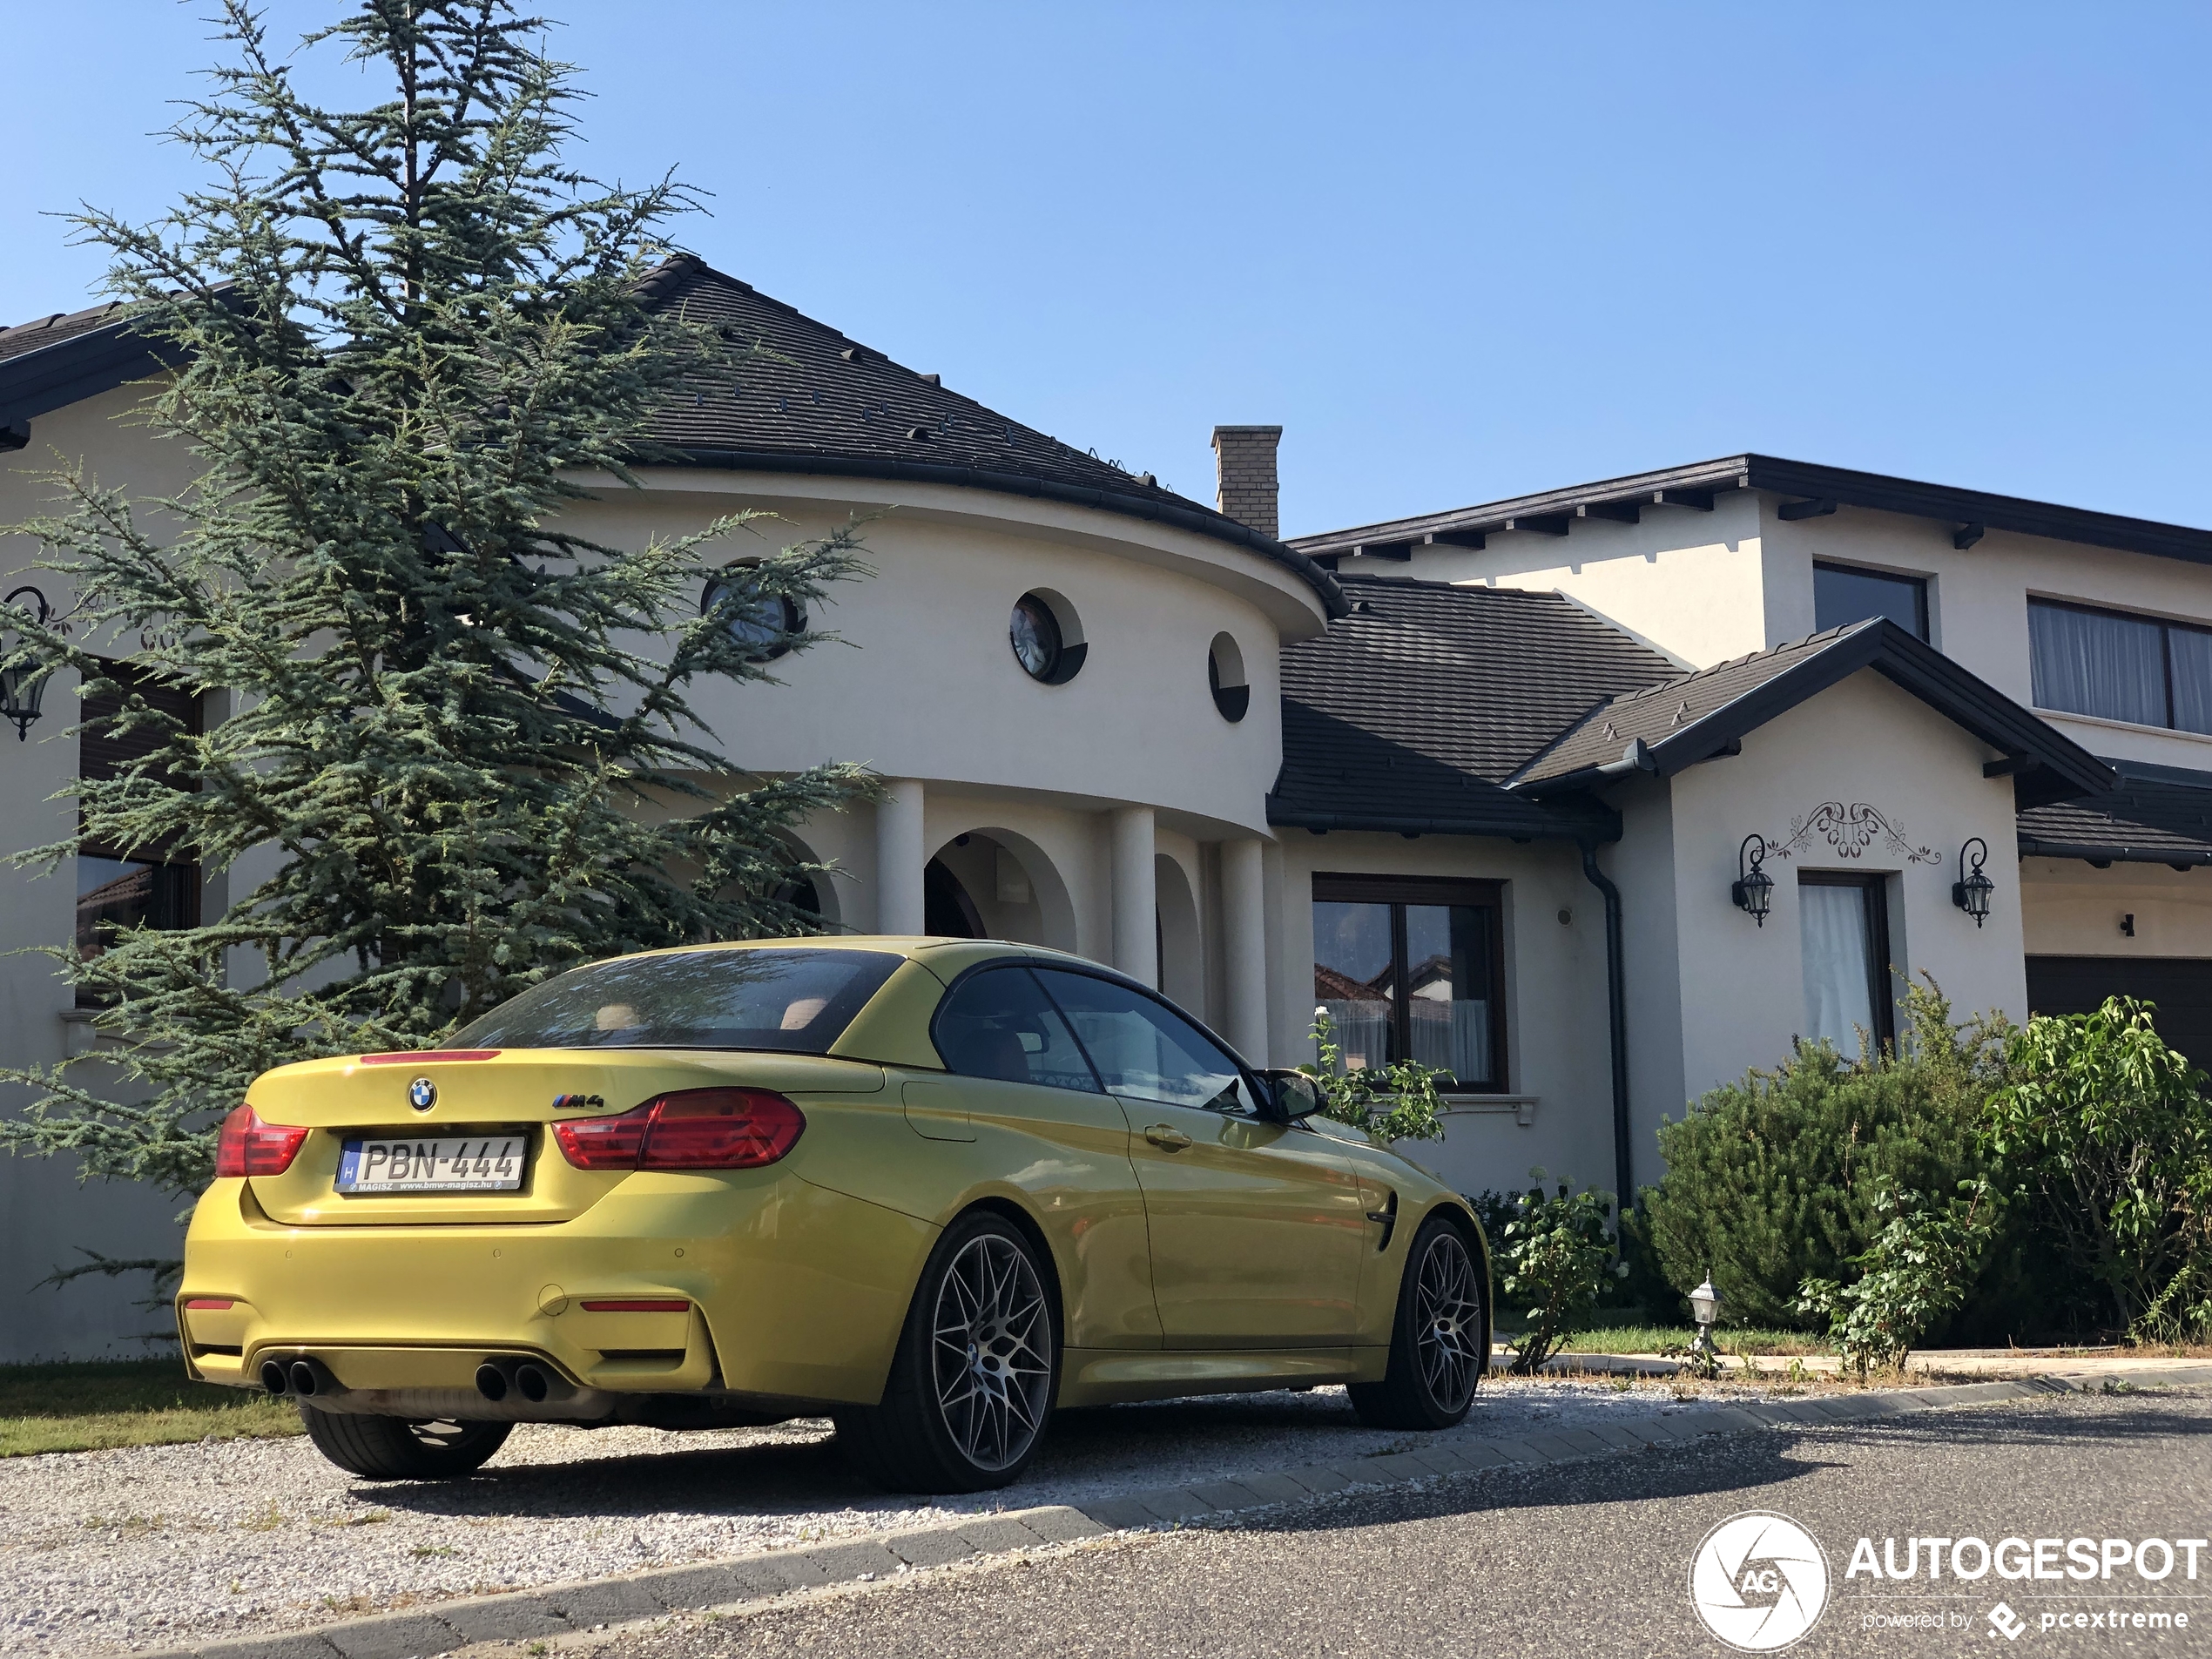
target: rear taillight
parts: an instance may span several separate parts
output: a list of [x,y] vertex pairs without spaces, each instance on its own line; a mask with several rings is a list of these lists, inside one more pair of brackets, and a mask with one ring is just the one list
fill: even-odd
[[280,1175],[287,1170],[310,1131],[307,1127],[266,1124],[249,1105],[239,1105],[225,1118],[219,1135],[215,1174],[219,1177]]
[[663,1170],[752,1168],[772,1163],[789,1153],[805,1128],[805,1119],[794,1103],[772,1091],[718,1087],[667,1094],[616,1117],[559,1121],[551,1126],[565,1157],[576,1168],[595,1170]]

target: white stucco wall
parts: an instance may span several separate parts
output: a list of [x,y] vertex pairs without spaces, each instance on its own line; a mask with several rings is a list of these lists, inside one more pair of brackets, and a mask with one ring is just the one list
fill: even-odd
[[[2020,892],[2007,848],[2014,817],[2011,782],[1980,775],[1991,752],[1964,731],[1870,669],[1784,714],[1744,738],[1743,755],[1692,767],[1667,783],[1676,941],[1673,963],[1645,961],[1633,942],[1628,961],[1631,981],[1674,971],[1682,985],[1680,1082],[1631,1040],[1639,1062],[1631,1086],[1638,1181],[1657,1173],[1653,1134],[1662,1116],[1680,1117],[1687,1100],[1754,1067],[1773,1067],[1806,1028],[1797,872],[1824,869],[1887,874],[1893,965],[1912,975],[1932,974],[1959,1015],[1991,1008],[2022,1018],[2026,1001]],[[1797,824],[1826,802],[1871,805],[1898,833],[1898,843],[1878,835],[1854,857],[1816,834],[1765,865],[1776,881],[1770,914],[1762,928],[1730,901],[1743,836],[1757,831],[1776,849],[1787,848]],[[1993,850],[1987,871],[1999,884],[1989,919],[1980,929],[1951,901],[1959,848],[1969,836],[1982,836]],[[1658,828],[1645,813],[1630,814],[1624,853]]]
[[[2175,957],[2212,959],[2212,873],[2199,869],[2179,873],[2161,865],[2118,864],[2100,871],[2081,861],[2036,858],[2020,861],[2025,950],[2033,955],[2083,955],[2133,958]],[[2133,915],[2134,936],[2122,933],[2121,918]]]
[[1509,1190],[1524,1184],[1532,1165],[1581,1184],[1613,1185],[1610,1065],[1606,1042],[1604,921],[1599,894],[1581,876],[1578,853],[1570,846],[1449,836],[1402,836],[1280,831],[1284,871],[1280,933],[1278,1032],[1277,1065],[1300,1064],[1313,1058],[1309,1033],[1315,1003],[1312,880],[1320,873],[1436,877],[1501,881],[1503,892],[1508,1096],[1501,1101],[1456,1096],[1446,1140],[1402,1149],[1462,1191]]

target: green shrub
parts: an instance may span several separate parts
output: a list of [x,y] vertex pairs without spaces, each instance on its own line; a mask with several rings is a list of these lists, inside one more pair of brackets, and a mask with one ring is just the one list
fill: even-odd
[[1984,1147],[2021,1209],[2027,1229],[2047,1245],[2063,1273],[2060,1293],[2092,1307],[2094,1318],[2134,1335],[2169,1337],[2202,1332],[2212,1325],[2212,1111],[2204,1096],[2206,1076],[2157,1036],[2149,1005],[2115,997],[2091,1015],[2035,1017],[2009,1038],[2009,1079],[1993,1096],[1985,1122]]
[[1386,1142],[1443,1139],[1442,1103],[1437,1083],[1449,1074],[1407,1058],[1386,1068],[1346,1069],[1326,1009],[1317,1007],[1312,1032],[1320,1062],[1297,1068],[1317,1082],[1323,1098],[1322,1115],[1366,1130]]
[[1869,1251],[1883,1225],[1875,1202],[1883,1190],[1949,1192],[1982,1172],[1979,1123],[1988,1096],[2003,1080],[2008,1025],[1994,1015],[1952,1025],[1948,1004],[1932,982],[1906,989],[1910,1035],[1900,1053],[1884,1050],[1848,1063],[1824,1044],[1804,1046],[1774,1072],[1755,1071],[1700,1098],[1682,1121],[1662,1123],[1658,1138],[1668,1169],[1658,1186],[1646,1190],[1638,1221],[1674,1290],[1685,1292],[1709,1271],[1723,1298],[1723,1321],[1810,1330],[1815,1318],[1798,1300],[1805,1279],[1841,1280],[1847,1264]]
[[1575,1195],[1563,1181],[1552,1197],[1542,1190],[1546,1173],[1539,1167],[1529,1171],[1535,1186],[1515,1198],[1514,1217],[1505,1224],[1500,1251],[1504,1296],[1520,1303],[1526,1326],[1516,1344],[1515,1372],[1533,1374],[1561,1345],[1575,1322],[1595,1308],[1602,1286],[1615,1268],[1615,1251],[1608,1231],[1614,1196],[1593,1188]]
[[1977,1183],[1940,1211],[1920,1209],[1918,1193],[1885,1189],[1877,1195],[1874,1207],[1884,1224],[1868,1250],[1851,1260],[1860,1274],[1848,1287],[1831,1279],[1808,1278],[1801,1285],[1801,1312],[1827,1317],[1830,1334],[1846,1365],[1863,1377],[1874,1366],[1902,1370],[1911,1350],[1964,1305],[1973,1289],[1994,1228],[1993,1194],[1986,1184]]

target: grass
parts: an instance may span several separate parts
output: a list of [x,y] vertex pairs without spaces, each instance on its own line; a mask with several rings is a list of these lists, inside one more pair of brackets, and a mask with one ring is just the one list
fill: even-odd
[[[1595,1327],[1574,1333],[1566,1342],[1565,1352],[1615,1354],[1653,1354],[1686,1347],[1696,1334],[1695,1327],[1633,1324]],[[1716,1329],[1713,1340],[1724,1355],[1782,1356],[1834,1353],[1833,1345],[1824,1337],[1811,1333],[1755,1328],[1723,1327]],[[1516,1334],[1501,1326],[1497,1333],[1498,1340],[1511,1345]]]
[[0,1366],[0,1457],[151,1445],[189,1443],[208,1439],[273,1438],[302,1432],[295,1407],[251,1392],[195,1383],[185,1379],[180,1360],[172,1359]]

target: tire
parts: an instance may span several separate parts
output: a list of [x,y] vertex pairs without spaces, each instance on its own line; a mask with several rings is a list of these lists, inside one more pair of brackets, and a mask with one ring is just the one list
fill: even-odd
[[1409,1251],[1401,1283],[1385,1379],[1380,1383],[1352,1384],[1348,1392],[1359,1420],[1372,1427],[1433,1432],[1455,1426],[1467,1417],[1487,1359],[1483,1278],[1475,1252],[1460,1230],[1443,1215],[1433,1215],[1421,1225]]
[[475,1472],[504,1444],[514,1425],[507,1422],[444,1420],[416,1422],[392,1417],[324,1412],[303,1404],[299,1407],[308,1437],[331,1462],[355,1474],[376,1480],[441,1480],[462,1477]]
[[836,1413],[839,1440],[851,1462],[870,1480],[889,1490],[920,1493],[967,1493],[1005,1486],[1018,1478],[1042,1442],[1060,1378],[1061,1339],[1049,1267],[1026,1237],[1005,1218],[988,1212],[971,1212],[948,1228],[930,1253],[909,1308],[880,1405]]

